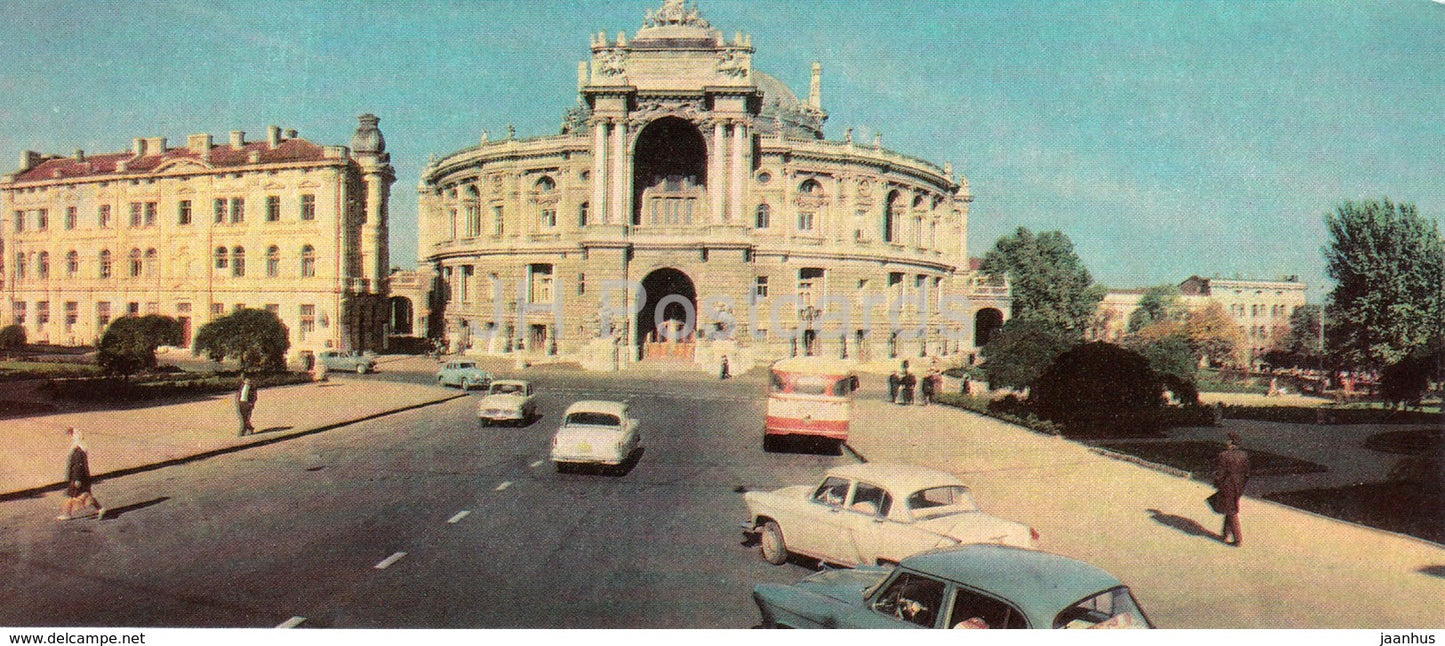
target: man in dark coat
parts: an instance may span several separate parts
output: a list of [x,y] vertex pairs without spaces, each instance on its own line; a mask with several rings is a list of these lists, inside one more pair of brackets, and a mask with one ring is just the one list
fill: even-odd
[[898,391],[900,383],[900,373],[896,371],[889,374],[888,381],[889,392],[888,401],[891,403],[896,403],[898,398]]
[[1224,521],[1220,538],[1227,544],[1239,546],[1242,540],[1239,519],[1239,503],[1250,473],[1250,461],[1247,453],[1239,448],[1240,436],[1231,430],[1228,434],[1228,440],[1225,450],[1218,455],[1214,479],[1214,484],[1218,491],[1218,512],[1224,515]]
[[256,388],[252,383],[249,376],[245,376],[237,393],[236,404],[240,427],[237,436],[245,436],[254,432],[254,427],[251,423],[251,416],[257,401]]
[[92,479],[88,464],[88,449],[80,431],[72,426],[65,430],[72,442],[71,449],[67,459],[66,477],[67,483],[66,500],[63,504],[61,514],[56,520],[69,520],[73,518],[77,508],[89,505],[96,509],[96,519],[103,519],[107,511],[95,497],[91,489]]

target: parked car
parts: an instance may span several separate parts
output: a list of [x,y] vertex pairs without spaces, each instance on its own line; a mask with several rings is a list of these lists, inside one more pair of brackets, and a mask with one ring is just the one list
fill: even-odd
[[1031,527],[981,512],[966,485],[955,476],[934,469],[904,464],[867,463],[835,467],[827,471],[819,485],[787,487],[769,492],[747,492],[743,497],[750,513],[743,530],[757,538],[763,559],[781,565],[791,552],[844,566],[895,563],[916,552],[966,543],[991,543],[1034,548],[1039,536]]
[[560,473],[574,466],[586,464],[617,466],[627,461],[640,445],[639,422],[632,418],[625,403],[606,401],[579,401],[566,408],[561,424],[552,439],[551,458]]
[[375,371],[376,365],[375,354],[370,355],[362,353],[334,351],[322,351],[318,356],[318,361],[329,371],[350,371],[362,374]]
[[490,383],[487,394],[478,403],[478,413],[479,423],[486,425],[502,422],[521,422],[532,419],[535,414],[535,399],[531,384],[527,381],[515,380],[497,380]]
[[491,374],[483,370],[473,361],[448,361],[438,371],[436,377],[438,385],[459,387],[463,390],[469,390],[473,388],[487,388],[493,379]]
[[897,567],[864,566],[853,570],[824,570],[792,585],[758,584],[753,594],[765,627],[812,628],[1154,628],[1127,586],[1108,572],[1085,562],[1046,552],[994,545],[967,545],[921,553],[904,559]]

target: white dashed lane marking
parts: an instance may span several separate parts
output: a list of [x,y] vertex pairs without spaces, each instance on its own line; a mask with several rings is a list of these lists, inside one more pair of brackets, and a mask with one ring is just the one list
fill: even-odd
[[450,524],[455,524],[459,522],[470,514],[470,511],[464,510],[459,512],[450,518],[447,522]]
[[373,567],[375,569],[385,569],[398,561],[407,555],[407,553],[403,551],[401,552],[397,552],[382,561]]
[[495,488],[494,491],[502,491],[506,489],[512,485],[512,481],[504,481]]
[[289,629],[294,628],[306,621],[306,617],[294,616],[276,627],[278,629]]

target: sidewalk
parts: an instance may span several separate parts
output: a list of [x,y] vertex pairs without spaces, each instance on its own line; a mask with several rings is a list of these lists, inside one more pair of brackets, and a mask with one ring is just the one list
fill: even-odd
[[1180,478],[1097,454],[1082,445],[946,406],[900,407],[864,395],[858,400],[850,445],[869,461],[901,461],[931,466],[957,474],[971,486],[985,511],[1030,524],[1041,532],[1041,548],[1091,562],[1117,575],[1134,589],[1152,618],[1163,627],[1222,628],[1439,628],[1445,625],[1445,546],[1319,516],[1247,496],[1242,505],[1243,547],[1233,548],[1217,541],[1222,517],[1210,511],[1203,500],[1214,490],[1206,483]]
[[339,377],[323,383],[261,389],[252,421],[257,433],[244,437],[237,437],[239,423],[232,395],[223,395],[187,403],[131,409],[54,414],[0,421],[0,500],[36,495],[63,486],[65,459],[69,444],[63,429],[72,425],[83,431],[90,450],[90,468],[96,477],[116,476],[225,453],[464,396],[460,391],[432,386]]

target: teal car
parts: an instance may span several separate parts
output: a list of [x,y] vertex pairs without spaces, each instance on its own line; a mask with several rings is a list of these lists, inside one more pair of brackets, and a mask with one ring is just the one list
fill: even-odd
[[469,390],[475,388],[487,388],[493,379],[492,375],[479,367],[475,361],[448,361],[437,371],[436,378],[438,385],[457,387],[463,390]]
[[824,570],[792,585],[762,584],[755,586],[753,595],[765,628],[995,628],[1154,628],[1127,586],[1106,571],[1082,561],[1045,552],[998,545],[967,545],[919,553],[904,559],[895,567],[866,566],[844,570]]

